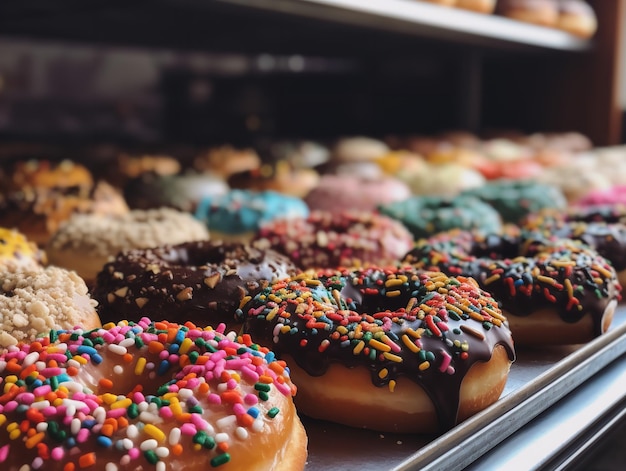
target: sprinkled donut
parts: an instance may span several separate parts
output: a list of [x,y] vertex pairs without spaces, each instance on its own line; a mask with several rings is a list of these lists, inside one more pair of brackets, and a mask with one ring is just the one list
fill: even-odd
[[10,470],[153,470],[157,471],[218,468],[224,470],[302,470],[306,459],[306,435],[294,408],[292,398],[296,391],[284,362],[275,359],[270,351],[251,342],[247,335],[237,339],[235,333],[225,334],[222,328],[198,328],[189,322],[183,325],[142,319],[137,323],[123,322],[92,330],[54,330],[33,342],[11,347],[0,356],[0,379],[4,388],[0,403],[0,464]]
[[272,249],[287,256],[301,269],[359,266],[371,264],[380,265],[395,264],[413,246],[413,237],[401,223],[385,216],[374,213],[355,211],[331,212],[313,211],[307,219],[301,218],[289,220],[277,220],[262,226],[251,244],[262,249]]
[[40,268],[42,264],[46,262],[46,254],[36,246],[33,242],[28,240],[24,235],[13,229],[9,229],[0,227],[0,270],[12,270],[23,267],[28,267],[34,269]]
[[414,196],[403,201],[380,206],[379,210],[383,214],[400,221],[410,230],[416,240],[425,237],[444,231],[456,228],[488,233],[501,231],[501,219],[497,211],[492,207],[476,198],[469,197]]
[[10,271],[0,270],[0,348],[16,344],[20,341],[32,341],[40,334],[53,329],[66,329],[81,326],[87,329],[100,326],[100,321],[95,309],[95,302],[89,297],[87,287],[82,279],[75,273],[56,267],[52,267],[33,269],[29,267]]
[[484,236],[456,230],[447,232],[418,242],[408,254],[404,261],[422,269],[439,270],[447,274],[469,276],[477,280],[481,288],[492,294],[498,301],[508,319],[516,344],[573,344],[586,342],[607,331],[612,321],[615,308],[621,296],[621,288],[614,269],[607,260],[583,244],[567,239],[554,240],[526,238],[522,235],[490,235]]
[[496,301],[480,290],[472,279],[450,278],[441,273],[422,272],[408,267],[400,269],[372,269],[330,271],[314,276],[308,273],[274,283],[243,303],[239,313],[244,321],[243,331],[258,339],[273,343],[273,348],[290,366],[292,376],[299,386],[296,402],[299,412],[317,418],[382,431],[432,433],[444,431],[496,401],[502,392],[514,354],[511,334]]
[[564,211],[554,211],[546,210],[532,214],[525,219],[521,226],[522,231],[527,232],[531,237],[554,238],[565,238],[577,240],[585,244],[608,260],[616,271],[621,285],[626,286],[626,212],[624,207],[614,206],[601,206],[597,207],[570,207]]
[[135,249],[122,252],[112,261],[106,264],[97,276],[92,295],[98,302],[98,311],[103,322],[126,320],[138,321],[147,314],[158,315],[174,321],[179,319],[190,320],[198,325],[216,325],[222,321],[232,326],[235,311],[241,299],[248,293],[254,293],[274,279],[292,275],[296,269],[286,257],[272,251],[261,250],[240,244],[208,241],[197,241],[148,249]]
[[161,208],[150,210],[133,210],[126,214],[120,215],[75,214],[54,233],[46,246],[46,251],[51,264],[74,270],[91,286],[94,282],[97,274],[109,259],[122,251],[138,248],[146,248],[209,239],[209,234],[205,225],[195,219],[192,215],[171,208]]
[[546,208],[563,209],[567,206],[567,201],[558,188],[531,180],[510,180],[503,179],[491,181],[480,187],[463,192],[462,197],[469,196],[478,198],[494,207],[498,212],[504,222],[517,224],[527,215]]

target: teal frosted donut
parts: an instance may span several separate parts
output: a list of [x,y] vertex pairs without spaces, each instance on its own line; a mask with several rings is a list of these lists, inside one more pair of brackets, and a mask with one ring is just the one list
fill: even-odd
[[400,221],[411,231],[415,239],[423,238],[444,231],[455,229],[461,229],[485,233],[500,232],[501,228],[501,220],[499,214],[492,206],[473,197],[451,197],[425,196],[414,196],[408,199],[380,206],[379,212]]
[[261,225],[277,219],[306,218],[310,212],[307,205],[299,198],[272,191],[264,191],[260,192],[245,190],[234,189],[223,195],[214,195],[203,198],[200,202],[195,212],[195,217],[205,222],[211,231],[212,237],[221,239],[247,241],[254,235]]
[[560,209],[566,208],[567,202],[562,192],[556,187],[531,180],[514,180],[502,179],[500,180],[493,180],[480,187],[464,191],[461,195],[465,197],[469,196],[478,198],[494,207],[499,213],[504,222],[517,224],[527,215],[547,208]]

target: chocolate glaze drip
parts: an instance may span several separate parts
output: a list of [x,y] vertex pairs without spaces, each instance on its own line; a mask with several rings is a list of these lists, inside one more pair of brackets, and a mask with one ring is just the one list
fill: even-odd
[[392,387],[399,377],[405,377],[422,386],[435,405],[442,430],[447,430],[456,424],[462,379],[475,362],[490,360],[494,345],[501,344],[507,348],[510,359],[514,361],[514,350],[510,332],[496,302],[474,284],[463,279],[449,278],[440,273],[425,273],[410,268],[395,270],[371,268],[323,275],[312,278],[303,275],[296,279],[272,284],[251,299],[237,314],[244,320],[243,331],[251,334],[253,338],[273,343],[275,352],[290,354],[300,367],[313,376],[322,376],[331,363],[339,362],[349,367],[366,367],[370,372],[373,385]]
[[438,270],[448,274],[468,276],[476,279],[482,288],[492,294],[506,312],[518,316],[526,316],[542,308],[556,309],[564,322],[575,323],[587,315],[592,315],[595,335],[602,334],[602,317],[607,306],[613,299],[619,299],[621,288],[617,280],[615,271],[608,261],[582,243],[572,240],[540,237],[538,233],[515,235],[490,235],[483,238],[466,231],[451,231],[420,242],[403,260],[421,269]]
[[272,251],[262,251],[242,244],[205,241],[200,241],[149,249],[139,249],[122,252],[111,262],[107,263],[97,277],[92,296],[99,302],[98,311],[103,323],[111,321],[116,322],[123,319],[137,321],[146,315],[172,320],[191,321],[200,326],[216,325],[222,322],[232,325],[235,312],[242,298],[248,294],[255,294],[273,280],[290,276],[296,272],[294,265],[285,257]]

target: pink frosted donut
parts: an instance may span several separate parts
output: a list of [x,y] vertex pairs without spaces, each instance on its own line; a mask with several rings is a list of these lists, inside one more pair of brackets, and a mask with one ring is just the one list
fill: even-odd
[[327,174],[322,177],[316,187],[305,196],[305,201],[311,210],[321,210],[335,213],[347,210],[368,211],[374,211],[380,205],[403,200],[411,196],[411,192],[408,186],[400,180],[391,177],[371,178],[373,179],[346,175],[335,175]]
[[619,185],[606,189],[591,191],[575,203],[578,206],[616,205],[626,205],[626,185]]

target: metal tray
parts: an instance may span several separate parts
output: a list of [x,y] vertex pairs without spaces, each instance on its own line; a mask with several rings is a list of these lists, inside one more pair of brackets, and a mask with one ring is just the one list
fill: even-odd
[[[436,436],[382,433],[352,428],[302,417],[309,439],[309,454],[306,471],[339,469],[364,471],[394,469],[398,471],[444,469],[448,471],[465,468],[541,414],[617,359],[626,353],[626,305],[619,305],[610,330],[605,334],[584,345],[526,348],[517,348],[517,358],[511,369],[505,389],[500,399],[490,407],[460,424],[445,434]],[[473,446],[466,446],[470,439]]]

